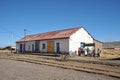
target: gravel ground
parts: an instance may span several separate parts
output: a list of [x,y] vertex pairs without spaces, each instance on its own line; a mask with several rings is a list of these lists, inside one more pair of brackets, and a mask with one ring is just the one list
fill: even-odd
[[25,62],[10,60],[4,59],[0,59],[0,80],[120,80],[117,78],[110,77],[108,76],[95,74],[82,72],[78,71],[71,70],[58,68],[49,66],[34,64]]

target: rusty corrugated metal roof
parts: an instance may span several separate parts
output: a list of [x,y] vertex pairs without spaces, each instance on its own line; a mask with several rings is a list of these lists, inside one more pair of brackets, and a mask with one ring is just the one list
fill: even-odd
[[39,40],[44,40],[57,39],[69,38],[70,36],[78,30],[80,29],[80,27],[78,28],[74,28],[61,30],[49,32],[44,33],[40,34],[28,35],[25,37],[17,41],[18,42],[30,41]]

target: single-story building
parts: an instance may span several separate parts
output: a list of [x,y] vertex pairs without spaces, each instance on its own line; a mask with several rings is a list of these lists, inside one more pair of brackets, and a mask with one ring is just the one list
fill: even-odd
[[[70,54],[75,53],[78,55],[78,48],[80,47],[89,47],[90,49],[96,46],[95,45],[96,42],[93,42],[96,40],[82,27],[77,27],[79,28],[74,28],[61,30],[49,32],[44,33],[40,34],[28,35],[21,39],[17,41],[16,42],[16,47],[19,52],[32,52],[32,53],[36,52],[39,53],[37,52],[53,53],[66,52]],[[86,46],[85,45],[86,43]]]

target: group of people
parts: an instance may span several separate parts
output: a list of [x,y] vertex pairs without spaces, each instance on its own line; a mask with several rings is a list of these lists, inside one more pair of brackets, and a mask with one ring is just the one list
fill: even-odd
[[94,48],[90,49],[89,47],[83,48],[79,47],[78,50],[78,55],[81,56],[82,55],[96,57],[94,56],[100,57],[101,50],[98,48],[96,53]]

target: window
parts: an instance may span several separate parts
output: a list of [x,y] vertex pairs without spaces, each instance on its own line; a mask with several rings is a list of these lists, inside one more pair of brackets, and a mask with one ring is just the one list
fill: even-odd
[[46,47],[45,43],[42,44],[42,49],[45,49]]
[[85,43],[83,42],[81,42],[80,45],[80,47],[84,48],[85,47]]

